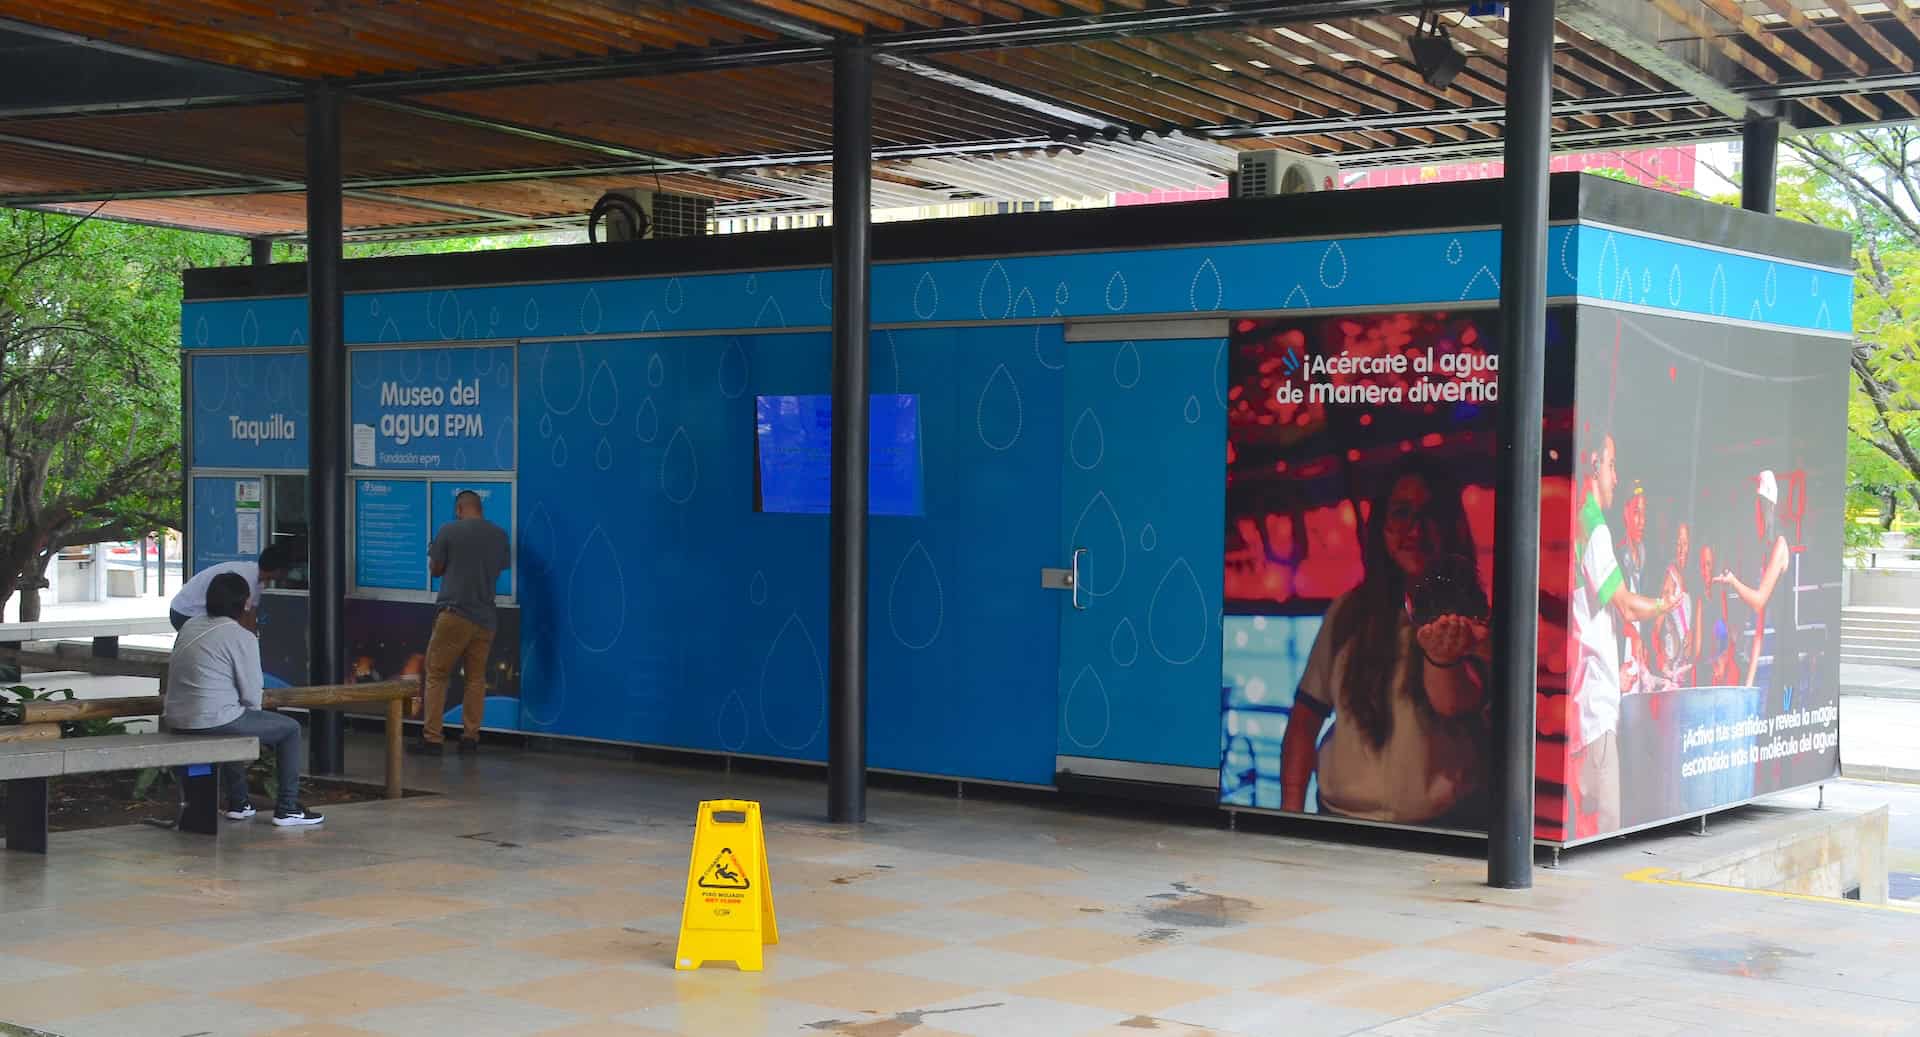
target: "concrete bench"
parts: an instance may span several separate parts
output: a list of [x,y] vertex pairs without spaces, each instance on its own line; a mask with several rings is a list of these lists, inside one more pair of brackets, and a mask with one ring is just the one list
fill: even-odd
[[7,850],[45,854],[48,840],[48,779],[65,775],[182,767],[186,769],[184,801],[178,824],[180,830],[212,835],[217,831],[219,785],[213,764],[253,761],[259,754],[258,739],[245,737],[142,734],[0,744],[0,780],[6,783],[4,830]]

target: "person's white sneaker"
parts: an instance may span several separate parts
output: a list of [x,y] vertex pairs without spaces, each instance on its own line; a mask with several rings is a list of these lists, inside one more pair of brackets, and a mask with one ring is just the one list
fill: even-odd
[[253,818],[258,811],[250,802],[240,806],[230,808],[224,812],[227,819],[235,821],[244,821]]
[[320,814],[302,806],[297,806],[291,813],[276,808],[273,820],[274,825],[280,827],[292,827],[318,825],[324,822],[324,817]]

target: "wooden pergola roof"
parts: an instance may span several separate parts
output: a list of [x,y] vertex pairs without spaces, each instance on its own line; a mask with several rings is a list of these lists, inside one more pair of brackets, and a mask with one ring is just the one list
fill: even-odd
[[[358,238],[571,226],[610,187],[647,187],[714,198],[720,213],[822,208],[831,142],[830,48],[838,37],[863,36],[879,62],[875,83],[876,205],[1029,198],[1068,179],[1092,192],[1195,184],[1226,173],[1239,149],[1281,148],[1360,167],[1493,156],[1500,150],[1506,23],[1498,13],[1467,14],[1463,2],[1437,4],[1468,66],[1446,90],[1429,86],[1413,66],[1408,40],[1421,0],[145,0],[0,0],[0,205],[44,207],[252,236],[302,234],[303,88],[320,80],[342,83],[347,229]],[[1555,147],[1583,151],[1730,137],[1748,117],[1778,117],[1797,130],[1920,119],[1920,10],[1901,0],[1559,0]]]

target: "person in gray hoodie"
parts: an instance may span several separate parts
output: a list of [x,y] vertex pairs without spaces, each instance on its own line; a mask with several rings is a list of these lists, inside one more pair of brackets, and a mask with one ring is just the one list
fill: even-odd
[[[273,821],[278,827],[319,825],[325,818],[298,803],[302,740],[300,725],[290,717],[262,710],[263,680],[258,641],[251,620],[251,588],[241,575],[225,572],[213,578],[206,590],[206,614],[189,619],[180,629],[169,662],[164,714],[168,730],[176,734],[256,737],[262,746],[276,753],[279,791]],[[228,819],[247,820],[255,814],[248,791],[245,763],[222,764]]]

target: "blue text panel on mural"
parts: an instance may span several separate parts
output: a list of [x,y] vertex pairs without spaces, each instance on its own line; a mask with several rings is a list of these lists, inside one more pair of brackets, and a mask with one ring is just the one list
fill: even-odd
[[[513,488],[510,483],[486,481],[452,481],[434,480],[431,491],[432,529],[435,533],[456,518],[456,500],[461,492],[471,491],[480,497],[485,518],[501,527],[512,541],[514,526]],[[497,581],[495,593],[501,597],[513,594],[513,573],[509,570],[501,573]],[[440,578],[433,578],[431,587],[437,591],[441,583]]]
[[510,471],[515,463],[514,352],[511,347],[356,350],[351,359],[352,460],[355,468],[426,471]]
[[355,584],[361,588],[422,591],[428,588],[428,485],[421,480],[355,480]]
[[[760,511],[773,513],[826,514],[830,511],[832,404],[829,395],[757,396],[756,407]],[[869,513],[876,515],[918,515],[922,507],[922,477],[918,398],[909,394],[876,395],[871,398],[869,476]]]
[[304,469],[308,462],[308,367],[305,353],[201,355],[191,358],[190,377],[193,406],[191,465],[202,468]]
[[[191,571],[197,572],[210,566],[231,561],[254,561],[261,547],[260,506],[264,480],[260,478],[200,477],[192,480]],[[242,513],[250,513],[252,523],[250,532],[241,518]]]

